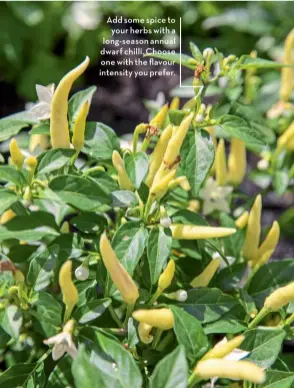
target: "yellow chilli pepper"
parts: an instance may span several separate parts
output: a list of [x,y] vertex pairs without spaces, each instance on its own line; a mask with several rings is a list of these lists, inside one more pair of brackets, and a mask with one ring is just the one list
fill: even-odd
[[220,139],[216,150],[215,161],[215,169],[216,181],[218,185],[222,186],[226,184],[227,180],[227,175],[226,159],[225,148],[225,144],[223,139]]
[[162,179],[158,182],[157,178],[153,183],[150,189],[150,195],[154,198],[159,199],[163,197],[167,191],[169,187],[169,183],[171,182],[175,175],[177,170],[178,169],[174,168],[171,170],[167,170],[165,174],[164,173]]
[[36,157],[32,156],[28,156],[26,160],[26,163],[28,167],[29,167],[31,171],[32,169],[32,172],[34,172],[37,166],[38,162]]
[[237,138],[233,137],[231,140],[230,154],[228,160],[228,172],[229,176],[228,179],[232,184],[237,185],[241,184],[243,180],[246,173],[246,150],[245,143]]
[[262,265],[266,263],[269,259],[276,248],[277,245],[279,240],[280,233],[280,229],[279,225],[277,221],[274,221],[270,230],[267,235],[265,239],[258,249],[256,256],[254,259],[254,264]]
[[264,305],[264,309],[268,311],[269,312],[273,312],[277,311],[289,303],[293,300],[294,300],[294,282],[292,282],[286,286],[282,287],[281,287],[276,290],[269,296],[265,299]]
[[70,317],[73,310],[79,299],[78,293],[77,289],[72,280],[72,260],[67,260],[62,266],[59,273],[59,283],[63,297],[63,302],[66,306],[65,317],[65,322],[67,322]]
[[246,338],[242,335],[240,335],[224,343],[218,343],[210,350],[205,354],[201,360],[202,361],[209,359],[219,359],[223,358],[229,354],[235,349],[239,347],[244,340]]
[[87,100],[81,107],[79,111],[74,124],[73,131],[72,143],[76,151],[79,152],[82,148],[84,144],[85,130],[86,124],[86,120],[89,110],[89,103]]
[[170,123],[163,131],[150,157],[149,169],[146,181],[147,186],[150,187],[153,181],[154,177],[160,166],[162,162],[164,154],[166,150],[167,145],[172,135],[172,126]]
[[49,144],[49,140],[47,135],[43,134],[38,134],[34,135],[31,135],[30,140],[29,147],[29,151],[32,152],[39,146],[41,150],[44,150],[48,148]]
[[160,308],[162,309],[140,310],[134,311],[132,315],[134,319],[141,323],[144,323],[160,329],[163,330],[167,330],[171,329],[174,325],[174,318],[173,314],[171,310],[167,308]]
[[165,119],[168,112],[168,104],[165,104],[156,115],[149,123],[150,126],[153,126],[160,129],[161,128],[163,124]]
[[258,195],[250,211],[249,215],[247,228],[245,240],[243,247],[243,254],[245,258],[249,261],[253,260],[256,256],[259,244],[260,238],[260,234],[261,230],[260,223],[262,204],[262,200],[261,195]]
[[230,236],[235,233],[237,229],[231,228],[219,227],[215,227],[195,225],[172,224],[171,226],[172,236],[174,239],[181,240],[181,239],[188,240],[215,238]]
[[151,333],[153,327],[151,325],[144,323],[140,323],[138,327],[138,334],[141,341],[142,342],[146,344],[152,343],[153,337]]
[[88,66],[90,61],[88,56],[79,66],[78,66],[65,75],[60,82],[54,93],[52,101],[51,109],[50,130],[51,142],[53,148],[70,148],[70,142],[68,121],[67,117],[68,109],[68,98],[71,87],[75,80],[85,71]]
[[[294,84],[294,69],[290,67],[286,67],[282,69],[282,79],[280,91],[280,99],[286,103],[289,99],[292,93]],[[294,63],[294,57],[293,53],[294,43],[294,29],[292,29],[292,30],[288,35],[285,41],[285,46],[284,63],[289,65],[293,65]]]
[[120,155],[117,151],[113,151],[112,157],[112,161],[115,168],[118,174],[118,179],[119,185],[122,190],[131,190],[133,189],[133,185],[128,176],[126,172],[124,162]]
[[277,153],[278,153],[284,148],[288,150],[289,151],[294,151],[294,120],[289,127],[286,130],[279,138],[277,143],[278,145],[277,149]]
[[16,217],[16,215],[13,211],[12,209],[9,209],[5,211],[1,216],[0,220],[0,224],[5,224],[9,221],[15,217]]
[[176,161],[178,157],[182,144],[190,126],[193,119],[194,114],[190,113],[186,118],[184,118],[180,125],[169,141],[166,151],[164,155],[164,163],[168,166],[173,165]]
[[247,225],[249,217],[249,213],[250,212],[246,211],[239,216],[235,222],[235,226],[236,225],[238,229],[244,229]]
[[119,261],[115,253],[112,248],[110,243],[105,233],[103,233],[100,240],[100,250],[103,261],[106,268],[114,284],[120,292],[121,296],[126,303],[131,305],[135,304],[135,303],[139,296],[139,293],[136,285],[131,277],[123,266]]
[[204,270],[201,274],[194,278],[190,283],[191,286],[195,288],[198,287],[207,287],[216,272],[220,265],[221,261],[219,258],[215,258],[217,259],[212,260]]
[[170,104],[170,110],[178,110],[180,106],[180,101],[179,97],[175,96],[172,100]]
[[189,183],[187,178],[185,176],[181,176],[172,180],[169,184],[169,189],[172,189],[178,186],[180,186],[183,190],[188,191],[192,190],[191,189],[191,187]]
[[175,264],[174,260],[170,260],[167,266],[163,272],[160,276],[158,282],[158,288],[162,291],[163,291],[170,286],[171,283],[174,276],[175,270]]
[[200,361],[193,372],[193,373],[197,378],[206,379],[217,377],[222,378],[243,380],[247,380],[256,384],[262,384],[265,380],[265,373],[262,368],[259,367],[253,363],[248,361],[234,361],[222,359],[208,359],[210,360]]
[[10,150],[11,160],[14,165],[18,168],[22,168],[24,161],[24,157],[19,147],[15,138],[13,138],[10,142],[9,148]]

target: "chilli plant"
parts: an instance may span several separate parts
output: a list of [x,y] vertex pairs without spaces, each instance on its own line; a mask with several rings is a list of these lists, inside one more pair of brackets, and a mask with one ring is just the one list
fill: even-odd
[[[178,98],[163,106],[151,121],[136,126],[131,143],[121,142],[111,128],[99,122],[86,122],[94,87],[75,93],[68,101],[71,85],[87,69],[89,58],[63,77],[57,87],[37,85],[38,103],[29,110],[0,120],[0,136],[3,152],[9,148],[10,159],[0,167],[1,253],[1,307],[0,311],[1,387],[141,387],[160,388],[213,386],[238,387],[290,387],[294,382],[293,363],[282,350],[284,341],[293,339],[291,324],[294,319],[294,259],[269,262],[278,244],[280,229],[276,220],[265,232],[261,229],[262,195],[249,199],[239,188],[246,174],[246,147],[261,156],[274,133],[250,112],[255,72],[262,68],[284,68],[292,78],[292,65],[284,65],[250,56],[224,56],[216,50],[206,49],[203,53],[191,43],[192,56],[182,56],[183,64],[194,70],[193,87],[196,95],[181,107]],[[211,107],[203,103],[206,91],[225,77],[228,97]],[[230,145],[226,157],[226,143]]]

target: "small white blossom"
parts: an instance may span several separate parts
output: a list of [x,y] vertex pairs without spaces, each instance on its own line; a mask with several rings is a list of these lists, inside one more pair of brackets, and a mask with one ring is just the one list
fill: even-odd
[[38,102],[31,107],[30,111],[37,119],[42,120],[49,119],[51,114],[51,105],[55,87],[54,83],[47,86],[38,85],[38,83],[36,86],[36,90],[38,98]]
[[260,159],[262,160],[259,160],[257,164],[257,168],[261,171],[264,171],[268,169],[269,165],[269,164],[268,160],[264,159]]
[[58,334],[43,341],[45,345],[54,345],[52,351],[52,357],[54,361],[56,361],[62,357],[65,353],[67,353],[72,357],[70,358],[75,358],[77,354],[77,349],[72,339],[72,335],[73,325],[74,324],[73,320],[69,320],[64,327],[62,332]]
[[[251,352],[244,351],[240,349],[237,348],[223,358],[224,359],[230,361],[239,361],[247,357],[250,353]],[[228,342],[227,338],[225,336],[221,341],[216,344],[215,347],[221,346],[222,345]],[[219,377],[215,377],[211,379],[211,384],[210,388],[214,388],[216,382],[218,378]]]
[[205,187],[200,190],[199,195],[202,200],[203,198],[203,214],[206,215],[211,213],[215,210],[222,211],[228,213],[230,212],[228,197],[231,193],[233,191],[233,187],[229,186],[218,186],[215,180],[211,177],[209,177],[206,182]]
[[75,271],[75,276],[77,280],[83,281],[88,279],[89,275],[89,269],[86,267],[82,265],[78,266]]
[[181,289],[177,291],[176,292],[176,300],[182,302],[186,301],[186,300],[188,296],[186,291],[182,289]]
[[167,216],[163,217],[160,220],[160,225],[164,227],[165,228],[167,228],[171,226],[172,222],[171,218]]

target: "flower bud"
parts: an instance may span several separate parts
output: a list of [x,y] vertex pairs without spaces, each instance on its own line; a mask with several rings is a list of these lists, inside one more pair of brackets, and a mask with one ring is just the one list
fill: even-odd
[[11,160],[14,165],[18,168],[22,168],[24,161],[24,157],[21,151],[15,138],[13,138],[10,142],[9,148],[10,150]]
[[160,225],[164,227],[164,228],[168,228],[170,227],[172,222],[171,218],[167,216],[168,217],[164,217],[160,218]]
[[206,353],[202,359],[202,361],[209,359],[216,359],[223,358],[230,354],[233,350],[239,347],[244,340],[246,338],[242,335],[241,335],[223,343],[218,343],[210,350]]
[[79,66],[78,66],[65,75],[60,82],[54,93],[51,106],[50,132],[52,147],[55,148],[70,148],[70,142],[68,122],[67,116],[68,112],[68,98],[71,87],[75,80],[85,71],[88,66],[90,61],[88,56]]
[[216,272],[220,265],[221,261],[220,259],[213,259],[208,265],[202,273],[196,277],[191,281],[190,285],[195,288],[198,287],[207,287]]
[[246,150],[245,143],[237,138],[233,137],[231,140],[230,154],[228,160],[228,170],[229,178],[228,176],[229,181],[235,185],[241,184],[243,180],[246,173],[246,164],[247,166],[246,157]]
[[120,292],[121,296],[126,303],[134,305],[139,296],[139,293],[136,284],[123,266],[117,258],[105,233],[103,233],[100,240],[100,250],[103,261],[106,268],[114,284]]
[[126,172],[124,162],[120,155],[117,151],[113,151],[112,157],[112,161],[115,168],[118,174],[118,179],[119,185],[122,190],[133,190],[133,185],[128,176]]
[[269,166],[269,161],[265,159],[262,159],[258,161],[257,166],[258,170],[263,171],[267,170]]
[[245,240],[243,247],[243,254],[245,258],[249,261],[253,260],[256,256],[259,244],[261,228],[260,223],[262,204],[262,200],[261,195],[258,195],[250,211],[248,221]]
[[87,100],[81,107],[75,120],[73,131],[72,143],[75,149],[79,152],[82,148],[84,144],[85,131],[86,125],[86,120],[89,110],[89,103]]
[[134,319],[141,323],[145,323],[162,330],[167,330],[171,329],[174,325],[174,319],[173,314],[171,310],[167,308],[162,308],[162,309],[140,310],[135,311],[132,315]]
[[236,229],[232,228],[218,227],[203,226],[197,225],[192,225],[172,224],[171,227],[172,232],[172,236],[174,239],[181,240],[181,239],[188,240],[202,239],[215,238],[230,236],[236,232]]
[[182,289],[181,289],[174,292],[168,294],[164,294],[164,296],[170,299],[175,300],[181,302],[183,302],[187,300],[188,295],[186,291]]
[[63,297],[63,302],[66,306],[66,310],[67,318],[69,318],[73,310],[79,299],[78,293],[77,289],[72,280],[72,261],[68,259],[62,266],[59,273],[59,283]]
[[211,48],[208,48],[204,49],[203,53],[203,57],[205,61],[210,60],[211,56],[214,55],[214,50]]
[[235,226],[236,225],[238,229],[244,229],[247,225],[249,217],[249,213],[250,212],[246,211],[239,216],[235,222]]
[[163,272],[160,276],[158,282],[158,288],[162,291],[169,287],[171,283],[174,276],[175,270],[175,264],[174,260],[170,260],[167,266]]
[[142,342],[146,344],[152,343],[153,337],[151,333],[153,327],[151,325],[144,323],[140,323],[138,327],[138,334],[141,341]]
[[220,139],[220,140],[217,146],[215,158],[215,169],[216,181],[219,186],[222,186],[226,184],[227,180],[227,174],[226,159],[225,148],[225,144],[223,139]]
[[89,271],[88,267],[84,266],[85,265],[80,265],[80,266],[76,268],[75,272],[75,276],[77,280],[83,281],[88,279],[89,275]]
[[259,384],[263,383],[265,380],[265,373],[262,368],[258,367],[254,363],[247,361],[234,361],[222,359],[208,359],[210,360],[200,361],[193,372],[196,376],[202,379],[207,379],[217,377],[222,378],[243,380],[247,380],[254,383]]
[[265,299],[264,306],[265,309],[272,312],[277,311],[289,303],[293,300],[294,300],[294,282],[291,283],[286,286],[282,287],[281,287],[276,290],[269,296]]

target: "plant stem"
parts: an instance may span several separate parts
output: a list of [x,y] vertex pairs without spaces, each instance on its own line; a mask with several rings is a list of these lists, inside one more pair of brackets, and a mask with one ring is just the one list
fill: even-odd
[[149,306],[152,306],[153,304],[158,298],[161,294],[162,292],[158,287],[156,291],[153,295],[148,303]]
[[128,322],[129,319],[132,313],[134,308],[134,304],[128,304],[127,306],[127,310],[124,323],[124,327],[127,328]]
[[161,342],[157,347],[156,350],[160,352],[161,352],[170,344],[173,339],[174,335],[173,337],[173,332],[171,331],[170,330]]
[[156,349],[158,343],[160,339],[163,332],[163,330],[157,328],[156,330],[152,344],[152,349]]
[[258,323],[270,312],[269,310],[263,307],[262,309],[248,326],[249,329],[255,328]]
[[202,380],[200,379],[199,379],[195,373],[192,373],[188,380],[188,387],[191,388],[198,382]]
[[117,314],[115,312],[113,307],[112,306],[111,304],[110,306],[108,306],[109,311],[111,315],[111,316],[118,326],[119,328],[123,328],[123,324],[117,316]]
[[151,197],[149,195],[147,202],[145,206],[144,213],[144,221],[147,222],[148,217],[153,201]]
[[285,322],[284,326],[292,325],[291,324],[293,321],[294,323],[294,313],[290,315],[290,318],[289,316]]

